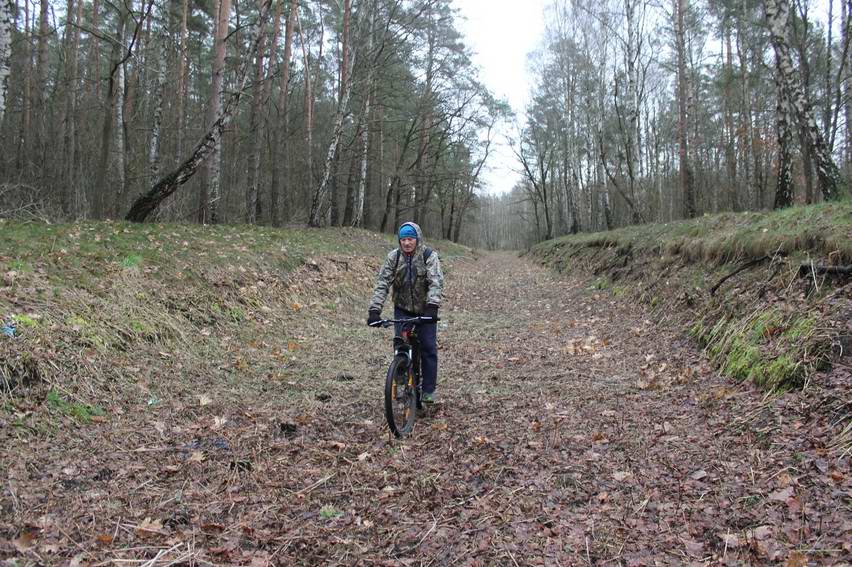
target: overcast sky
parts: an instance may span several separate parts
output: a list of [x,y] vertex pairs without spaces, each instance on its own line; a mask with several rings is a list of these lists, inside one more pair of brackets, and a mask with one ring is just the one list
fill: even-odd
[[[543,13],[547,0],[526,0],[522,3],[508,0],[452,0],[463,18],[458,22],[458,29],[467,36],[465,42],[474,52],[474,61],[481,69],[480,78],[495,96],[507,99],[517,113],[522,113],[529,94],[531,81],[526,68],[527,54],[536,48],[543,37],[544,30]],[[520,178],[514,171],[517,167],[515,158],[500,136],[500,143],[488,161],[489,170],[482,176],[487,193],[507,193]]]

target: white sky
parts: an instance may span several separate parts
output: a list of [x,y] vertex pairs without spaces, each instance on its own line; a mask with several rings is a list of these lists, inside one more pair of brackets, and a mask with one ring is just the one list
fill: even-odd
[[[498,97],[508,100],[515,112],[521,114],[528,99],[532,80],[527,71],[527,55],[538,46],[544,35],[543,9],[549,0],[526,0],[522,3],[515,0],[452,0],[462,17],[457,23],[458,28],[465,36],[465,42],[474,53],[473,60],[481,68],[480,77],[484,84]],[[502,134],[498,134],[498,143],[489,159],[482,180],[488,194],[509,192],[521,177],[515,172],[518,165]],[[509,133],[505,124],[502,133]]]

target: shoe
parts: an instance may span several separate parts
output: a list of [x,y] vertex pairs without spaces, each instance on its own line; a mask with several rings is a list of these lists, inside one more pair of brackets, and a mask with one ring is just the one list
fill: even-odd
[[437,400],[437,394],[435,393],[428,393],[424,392],[422,395],[422,402],[426,404],[434,404]]

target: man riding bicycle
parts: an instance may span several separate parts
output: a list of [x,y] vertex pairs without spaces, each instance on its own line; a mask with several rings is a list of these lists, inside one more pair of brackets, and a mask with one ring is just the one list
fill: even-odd
[[[381,320],[381,312],[389,290],[393,287],[394,319],[422,316],[433,318],[433,323],[421,325],[418,334],[421,345],[423,402],[432,404],[436,399],[437,372],[438,366],[436,328],[435,322],[441,302],[444,278],[437,253],[425,245],[420,227],[412,222],[406,222],[399,227],[398,235],[399,247],[389,253],[378,275],[368,313],[367,323],[372,326]],[[395,334],[400,335],[401,329],[397,328]]]

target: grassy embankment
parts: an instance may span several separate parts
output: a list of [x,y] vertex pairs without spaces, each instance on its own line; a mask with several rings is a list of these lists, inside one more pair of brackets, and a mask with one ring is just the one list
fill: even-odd
[[852,315],[852,293],[849,275],[818,273],[821,266],[847,266],[852,264],[852,200],[795,208],[769,213],[725,213],[682,222],[629,227],[613,231],[564,237],[546,242],[531,249],[532,257],[561,272],[578,270],[595,275],[595,287],[637,297],[649,303],[662,317],[674,316],[700,342],[726,375],[742,380],[750,380],[768,389],[786,389],[804,386],[815,370],[825,368],[851,346],[847,323]]
[[[241,391],[268,388],[270,382],[294,380],[311,369],[300,363],[297,351],[311,338],[290,336],[293,318],[321,315],[331,321],[344,305],[362,297],[373,282],[377,265],[394,243],[392,238],[356,229],[311,230],[246,227],[104,223],[57,225],[0,221],[0,320],[11,316],[17,324],[16,338],[0,337],[0,412],[22,422],[34,412],[63,416],[79,421],[99,420],[112,405],[148,403],[196,393],[204,382],[232,385],[236,403]],[[445,257],[463,253],[462,248],[446,242],[431,243]]]

